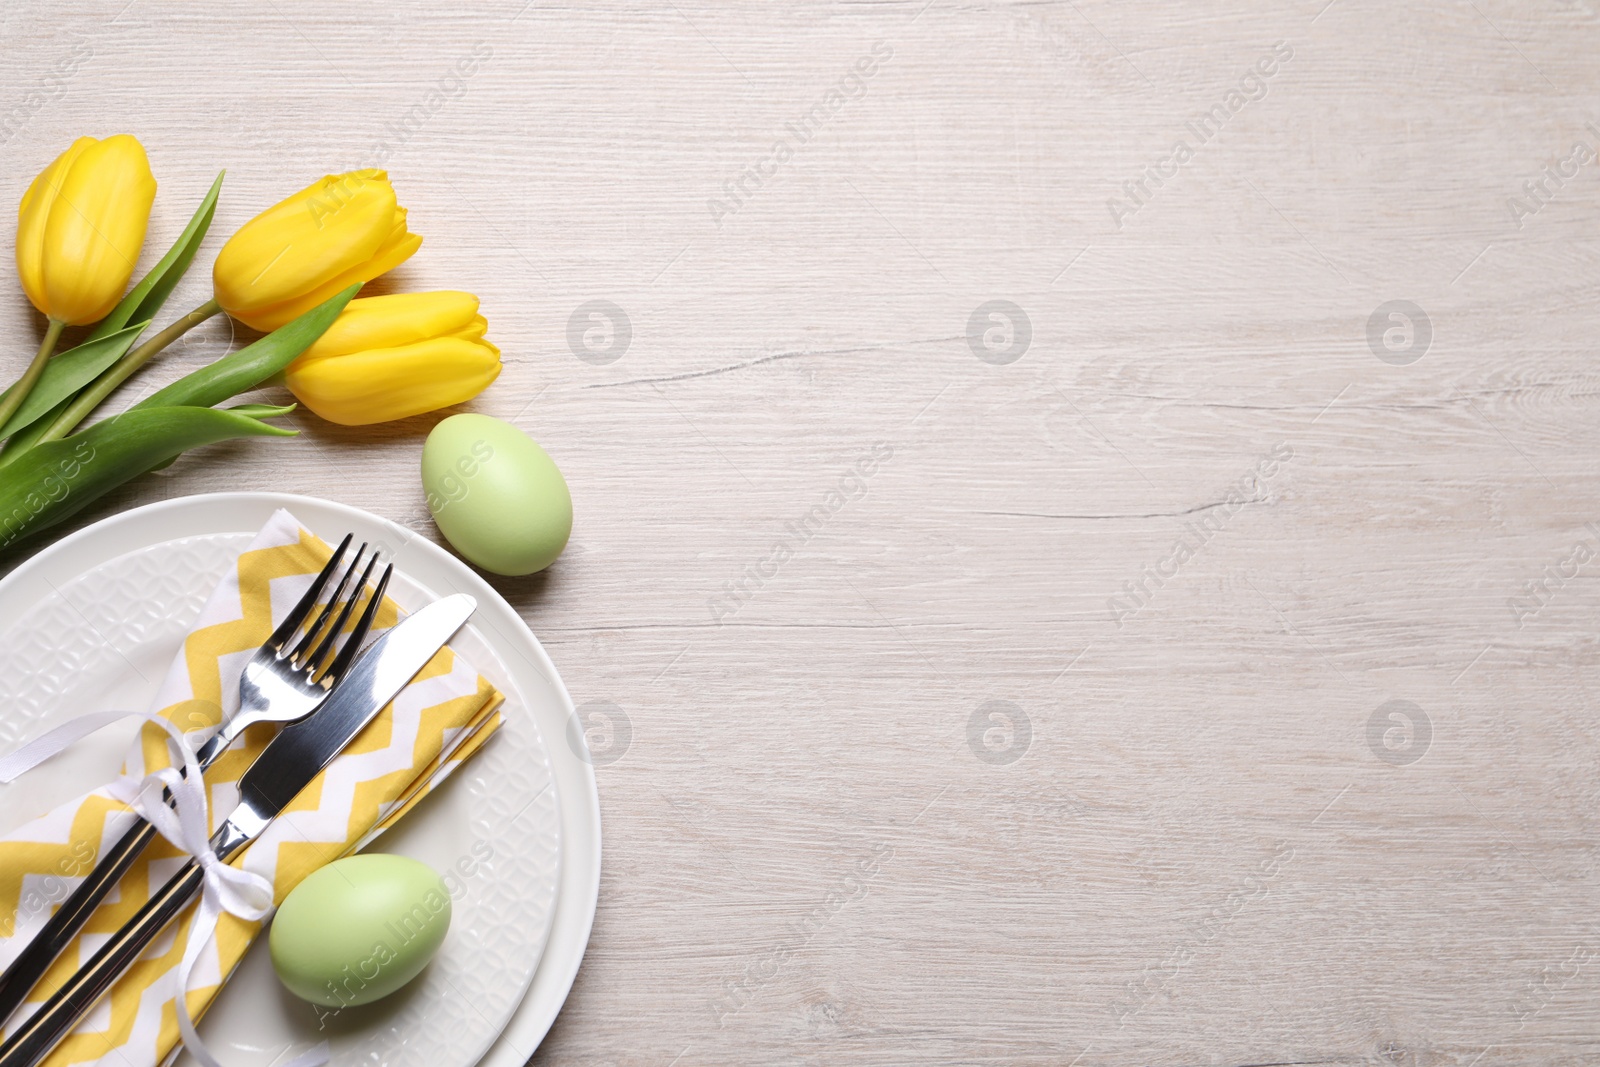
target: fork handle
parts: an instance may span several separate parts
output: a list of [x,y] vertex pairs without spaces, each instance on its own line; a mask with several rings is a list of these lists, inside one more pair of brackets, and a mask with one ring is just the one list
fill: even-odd
[[75,939],[94,911],[157,835],[156,827],[139,818],[135,823],[99,861],[0,976],[0,1021],[9,1018],[61,954]]
[[[98,906],[157,835],[155,827],[141,818],[102,857],[0,976],[0,1022],[9,1019],[54,962],[75,939]],[[223,727],[198,750],[197,759],[202,769],[208,768],[238,733]],[[166,792],[162,802],[170,801],[170,792]]]
[[15,1029],[0,1049],[0,1067],[35,1067],[96,1003],[151,942],[182,912],[203,883],[203,872],[192,858],[64,985],[40,1009]]

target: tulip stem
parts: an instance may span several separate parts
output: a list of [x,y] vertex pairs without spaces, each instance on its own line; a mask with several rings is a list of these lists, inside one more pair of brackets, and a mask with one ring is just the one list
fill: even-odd
[[37,354],[23,375],[4,398],[0,398],[0,426],[4,425],[18,410],[31,392],[41,376],[58,341],[65,324],[61,321],[50,319],[45,335]]
[[38,443],[61,439],[68,435],[113,391],[143,365],[189,330],[201,324],[221,311],[220,305],[212,299],[183,316],[153,337],[122,357],[79,394],[39,439]]

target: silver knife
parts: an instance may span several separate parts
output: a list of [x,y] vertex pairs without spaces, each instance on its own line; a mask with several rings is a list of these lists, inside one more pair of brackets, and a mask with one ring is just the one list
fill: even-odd
[[[307,719],[284,727],[240,780],[240,804],[211,837],[211,847],[224,862],[261,834],[302,789],[306,787],[424,667],[476,609],[475,598],[458,593],[435,602],[409,616],[378,638],[360,657],[321,708]],[[0,1067],[35,1067],[97,1002],[142,952],[185,908],[202,885],[203,873],[192,858],[64,985],[0,1045]]]

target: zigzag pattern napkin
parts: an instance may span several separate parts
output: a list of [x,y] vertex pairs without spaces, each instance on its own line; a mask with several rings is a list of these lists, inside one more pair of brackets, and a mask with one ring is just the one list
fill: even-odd
[[[483,745],[499,726],[500,693],[446,647],[234,863],[272,881],[276,903],[313,870],[361,846],[400,817]],[[267,523],[214,592],[163,681],[152,706],[187,731],[216,724],[237,708],[239,679],[244,665],[321,570],[332,550],[281,510]],[[0,965],[9,963],[93,864],[94,857],[123,834],[135,816],[102,789],[70,802],[0,839]],[[121,1067],[156,1067],[180,1041],[175,1013],[179,970],[194,912],[192,908],[150,948],[44,1064],[59,1067],[104,1059]],[[159,838],[131,870],[10,1023],[26,1017],[142,905],[187,857]],[[212,1001],[263,926],[223,914],[214,940],[194,967],[187,993],[189,1010],[197,1019]],[[276,730],[267,724],[253,728],[206,773],[214,829],[238,801],[237,781]],[[123,774],[138,779],[171,763],[166,734],[147,724],[127,755]],[[386,599],[375,620],[374,635],[395,623],[399,610]],[[27,804],[25,778],[0,793],[0,803]]]

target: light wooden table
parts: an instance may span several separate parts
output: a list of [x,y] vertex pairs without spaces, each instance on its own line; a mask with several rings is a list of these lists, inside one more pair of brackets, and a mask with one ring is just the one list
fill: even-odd
[[[537,1064],[1569,1064],[1600,1057],[1596,688],[1600,688],[1600,414],[1600,163],[1600,7],[1586,0],[1297,0],[1279,5],[1076,2],[300,4],[69,2],[0,7],[3,205],[76,134],[138,133],[161,183],[147,259],[172,239],[218,167],[230,169],[208,252],[250,215],[323,173],[384,159],[426,245],[388,285],[479,292],[507,370],[473,408],[516,421],[552,452],[570,481],[578,517],[572,547],[547,576],[498,583],[547,645],[594,729],[606,839],[601,903],[585,965]],[[135,484],[87,517],[181,494],[250,487],[316,494],[373,510],[435,537],[417,482],[418,450],[433,417],[357,432],[296,416],[303,440],[218,447]],[[135,394],[221,353],[230,329],[216,322],[135,386]],[[9,283],[0,304],[4,336],[31,339],[37,321]],[[171,302],[174,313],[206,298],[202,266]]]

